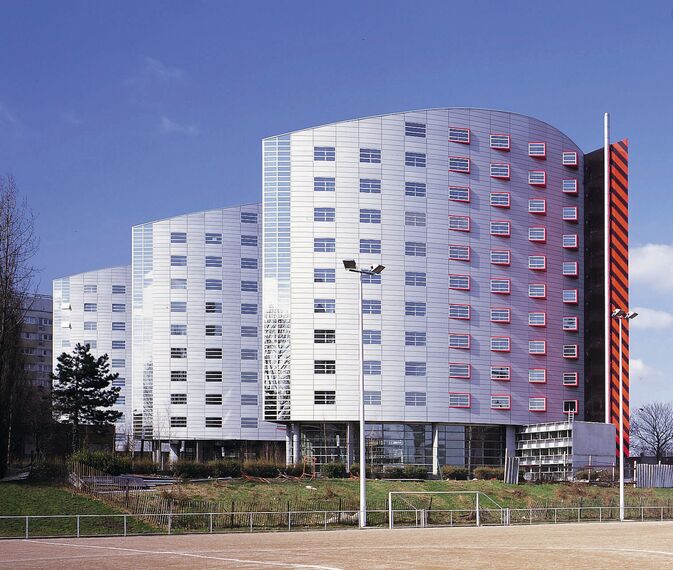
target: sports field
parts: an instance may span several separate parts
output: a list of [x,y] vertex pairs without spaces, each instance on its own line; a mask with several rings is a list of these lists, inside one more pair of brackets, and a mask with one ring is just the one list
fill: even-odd
[[495,568],[673,568],[673,522],[578,524],[502,527],[423,529],[384,529],[281,533],[162,536],[115,538],[11,540],[0,541],[0,568],[134,569],[149,568],[175,569],[190,568],[366,569]]

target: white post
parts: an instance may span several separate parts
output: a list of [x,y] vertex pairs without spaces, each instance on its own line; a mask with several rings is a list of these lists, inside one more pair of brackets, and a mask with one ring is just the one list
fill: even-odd
[[364,379],[363,362],[363,349],[362,345],[363,339],[362,324],[363,326],[362,313],[362,273],[356,273],[358,280],[358,302],[357,306],[358,318],[358,340],[359,376],[359,425],[360,431],[359,435],[360,455],[359,467],[360,485],[360,501],[359,528],[366,528],[366,465],[365,432]]
[[623,318],[619,318],[619,406],[619,489],[620,511],[620,521],[624,521],[625,517],[624,490],[624,434],[623,401],[623,375],[622,344],[622,326]]
[[[393,529],[393,518],[392,497],[392,492],[389,492],[388,499],[389,522],[389,529]],[[27,527],[27,522],[26,524],[26,529]]]
[[610,363],[611,355],[610,338],[610,316],[611,312],[610,303],[610,148],[609,144],[610,128],[610,120],[609,113],[605,113],[604,118],[604,302],[605,306],[604,310],[605,318],[604,336],[605,342],[604,352],[605,380],[605,423],[610,423],[610,411],[611,407],[610,402],[611,392],[610,388],[611,368]]
[[432,473],[436,476],[440,474],[439,449],[439,424],[434,423],[436,424],[432,424]]

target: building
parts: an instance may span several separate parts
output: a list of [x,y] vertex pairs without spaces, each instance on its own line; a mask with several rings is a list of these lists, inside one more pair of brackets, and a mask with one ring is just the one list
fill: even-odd
[[24,365],[28,379],[33,386],[49,391],[51,387],[52,339],[52,296],[36,294],[27,298],[21,330],[21,344],[24,357]]
[[130,388],[132,351],[130,330],[131,318],[130,296],[131,290],[131,266],[121,266],[86,272],[57,279],[53,281],[53,295],[54,303],[53,368],[56,369],[58,356],[63,352],[71,352],[78,343],[90,345],[92,355],[99,356],[107,354],[109,358],[110,372],[120,374],[112,385],[122,388],[114,408],[124,414],[115,424],[115,447],[119,450],[127,449],[131,442],[130,418],[131,402]]
[[[585,418],[585,389],[601,401],[600,388],[614,357],[604,345],[585,350],[586,326],[605,326],[603,298],[612,285],[601,288],[606,272],[587,273],[585,255],[602,264],[605,232],[602,189],[587,193],[584,153],[568,136],[543,121],[515,113],[474,109],[450,108],[398,113],[346,121],[267,138],[263,142],[263,205],[264,417],[288,426],[288,460],[298,461],[301,456],[315,457],[318,461],[351,460],[355,451],[360,349],[365,383],[368,451],[373,462],[429,465],[500,463],[506,447],[514,452],[516,426]],[[342,262],[351,258],[364,267],[385,265],[382,275],[361,275],[362,299],[359,303],[358,275],[345,271]],[[587,358],[602,365],[589,385],[584,382]],[[584,293],[589,287],[600,302],[587,307]],[[584,217],[588,207],[597,219]],[[592,328],[592,335],[607,336]]]
[[184,215],[138,225],[133,228],[133,318],[133,422],[136,439],[151,440],[154,449],[170,456],[205,459],[227,456],[248,457],[270,456],[285,438],[284,427],[263,421],[260,411],[262,395],[261,369],[260,272],[260,210],[259,203]]

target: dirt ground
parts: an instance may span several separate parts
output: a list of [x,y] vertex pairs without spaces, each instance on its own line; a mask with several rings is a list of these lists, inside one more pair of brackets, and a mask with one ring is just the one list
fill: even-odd
[[329,570],[334,569],[359,569],[534,568],[673,568],[673,522],[597,523],[502,527],[419,529],[384,529],[279,533],[163,536],[116,538],[9,540],[0,541],[0,568],[134,569],[145,568],[180,569],[209,568],[245,569],[260,568]]

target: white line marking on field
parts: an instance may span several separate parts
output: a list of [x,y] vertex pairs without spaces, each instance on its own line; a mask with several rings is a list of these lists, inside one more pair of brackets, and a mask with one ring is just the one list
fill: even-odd
[[157,551],[107,546],[95,545],[90,545],[67,543],[39,540],[27,540],[27,542],[32,542],[38,544],[44,544],[77,548],[84,548],[110,550],[140,554],[181,556],[185,557],[203,559],[249,564],[290,568],[321,570],[344,570],[342,568],[310,564],[304,564],[274,561],[269,561],[245,559],[222,557],[197,554],[175,551]]

